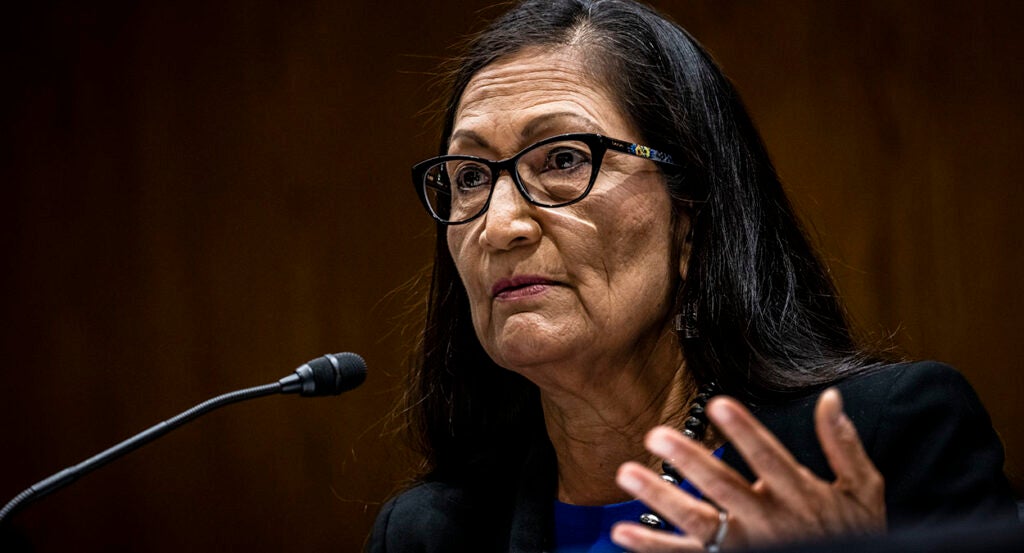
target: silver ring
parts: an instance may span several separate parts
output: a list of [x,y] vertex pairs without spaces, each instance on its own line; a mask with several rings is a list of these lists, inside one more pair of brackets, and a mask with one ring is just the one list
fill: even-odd
[[728,513],[724,511],[719,511],[718,516],[718,525],[711,539],[705,544],[705,548],[708,553],[719,553],[721,550],[721,546],[725,539],[728,531]]

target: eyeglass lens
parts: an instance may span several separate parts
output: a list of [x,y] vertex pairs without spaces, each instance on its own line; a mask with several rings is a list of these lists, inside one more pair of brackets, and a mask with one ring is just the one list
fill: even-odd
[[[520,154],[515,164],[515,169],[530,201],[541,206],[554,207],[575,201],[585,194],[593,177],[593,161],[590,145],[577,140],[567,140],[536,145]],[[478,215],[486,206],[494,183],[497,179],[490,166],[477,160],[458,159],[439,163],[426,170],[424,186],[427,200],[435,214],[448,222],[461,222]]]

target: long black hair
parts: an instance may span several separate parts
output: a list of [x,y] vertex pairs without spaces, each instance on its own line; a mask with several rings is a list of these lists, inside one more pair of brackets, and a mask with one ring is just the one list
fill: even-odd
[[[641,141],[683,160],[686,169],[665,176],[676,214],[690,217],[691,252],[686,281],[677,283],[676,310],[686,314],[693,331],[679,337],[688,369],[697,383],[716,382],[722,391],[748,402],[765,402],[825,385],[878,364],[881,359],[858,348],[826,268],[817,257],[791,207],[764,146],[737,93],[707,53],[686,31],[647,7],[627,0],[528,0],[517,5],[471,41],[451,74],[440,151],[446,153],[461,95],[472,78],[488,64],[529,47],[573,47],[582,52],[586,69],[608,86],[620,109],[640,132]],[[439,225],[421,357],[414,369],[407,399],[411,428],[425,459],[424,474],[427,478],[455,478],[483,472],[497,474],[515,464],[528,443],[545,433],[537,387],[522,377],[495,365],[479,344],[471,320],[467,295],[448,250],[445,228]]]

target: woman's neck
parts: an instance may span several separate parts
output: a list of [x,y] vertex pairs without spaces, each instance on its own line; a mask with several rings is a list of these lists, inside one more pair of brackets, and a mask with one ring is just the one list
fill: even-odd
[[656,468],[661,462],[648,453],[643,446],[643,438],[650,429],[662,423],[679,427],[685,416],[685,407],[696,393],[680,354],[673,361],[649,362],[641,366],[621,367],[620,377],[597,385],[587,386],[585,390],[559,391],[542,391],[541,396],[548,435],[556,452],[558,467],[558,500],[579,505],[601,505],[625,501],[632,498],[615,485],[615,474],[621,463],[632,460]]

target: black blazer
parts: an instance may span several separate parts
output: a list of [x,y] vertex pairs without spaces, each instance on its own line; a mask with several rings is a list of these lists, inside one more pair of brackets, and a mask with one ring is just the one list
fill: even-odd
[[[838,383],[846,412],[856,426],[869,455],[885,479],[887,512],[890,528],[962,520],[1015,521],[1018,512],[1003,472],[1003,448],[982,405],[966,380],[949,366],[933,362],[896,365]],[[498,474],[474,484],[456,484],[438,481],[420,483],[387,502],[378,515],[367,549],[374,553],[479,551],[541,552],[551,550],[553,497],[555,488],[555,456],[549,442],[532,448],[517,479]],[[809,395],[778,405],[754,407],[752,411],[808,469],[825,479],[834,479],[817,439],[813,422],[813,409],[818,394]],[[722,459],[753,481],[753,475],[733,446],[726,444]]]

